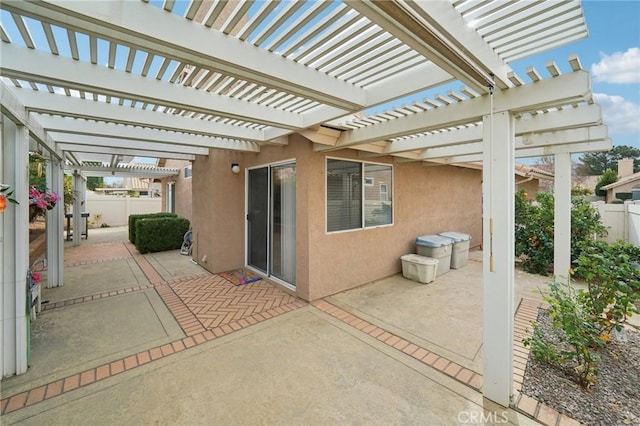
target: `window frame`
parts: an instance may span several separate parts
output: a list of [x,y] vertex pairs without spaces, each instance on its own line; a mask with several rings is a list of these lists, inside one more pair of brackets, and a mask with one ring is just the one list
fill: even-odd
[[[191,179],[193,174],[192,168],[192,164],[189,164],[183,168],[183,179]],[[187,172],[188,170],[188,174],[187,176]]]
[[[332,234],[367,230],[393,226],[395,218],[394,201],[395,183],[394,169],[393,164],[380,162],[374,162],[350,159],[350,158],[331,157],[327,156],[325,159],[325,164],[324,168],[325,176],[324,182],[325,188],[324,200],[325,204],[325,234]],[[329,206],[328,199],[329,195],[328,178],[328,167],[331,160],[355,163],[360,165],[361,175],[361,183],[360,187],[361,191],[360,197],[361,209],[361,222],[360,227],[331,231],[328,229],[329,223]],[[365,210],[366,201],[365,197],[366,187],[370,188],[375,185],[366,184],[365,167],[367,164],[372,165],[377,165],[389,167],[391,176],[391,182],[383,184],[387,186],[387,198],[390,198],[391,208],[391,222],[386,224],[366,225],[366,208]],[[391,197],[388,197],[389,189],[391,192]]]

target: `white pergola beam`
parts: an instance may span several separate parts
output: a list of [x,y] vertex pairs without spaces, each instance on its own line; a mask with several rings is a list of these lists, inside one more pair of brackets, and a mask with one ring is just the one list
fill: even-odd
[[515,151],[518,158],[537,157],[556,154],[567,153],[582,153],[591,152],[608,151],[612,149],[612,143],[611,139],[607,138],[602,140],[570,144],[568,145],[543,146],[535,148],[524,148]]
[[8,90],[8,86],[4,82],[0,80],[0,111],[8,116],[15,122],[25,126],[28,130],[31,137],[44,146],[54,158],[62,159],[62,153],[56,149],[54,141],[49,137],[39,122],[31,115],[27,112],[24,105],[16,95],[12,91]]
[[36,3],[24,2],[3,2],[2,8],[30,17],[133,47],[205,69],[209,69],[244,80],[274,88],[302,97],[347,110],[357,109],[365,105],[366,97],[363,90],[355,86],[293,61],[287,61],[262,49],[185,19],[139,2],[129,1],[115,3],[111,2],[79,2],[44,1]]
[[[483,113],[487,113],[491,106],[489,96],[481,96],[462,102],[458,102],[442,107],[432,109],[404,117],[357,129],[343,132],[336,144],[336,148],[345,148],[364,143],[394,138],[407,135],[461,125],[472,122],[480,121]],[[580,71],[565,75],[517,87],[497,93],[494,97],[494,111],[525,112],[586,101],[591,98],[591,81],[587,72]]]
[[[178,154],[201,155],[208,155],[210,148],[202,147],[177,145],[168,143],[108,137],[66,133],[51,132],[52,139],[64,150],[69,151],[63,148],[68,145],[85,150],[94,148],[97,149],[106,149],[105,153],[110,154],[115,153],[109,149],[117,150],[126,149],[136,152],[149,151],[155,151],[166,154],[174,153]],[[127,155],[126,150],[122,152],[115,152]],[[127,154],[129,155],[140,156],[140,154]],[[95,152],[93,151],[84,151],[87,152]]]
[[178,175],[180,171],[177,169],[155,168],[138,168],[120,167],[102,166],[81,165],[77,166],[65,166],[65,170],[74,170],[82,172],[86,176],[99,176],[91,173],[99,173],[100,176],[105,175],[115,175],[122,176],[126,174],[138,176],[144,175],[146,177],[166,177]]
[[[557,154],[562,154],[566,153],[570,154],[590,152],[607,151],[612,148],[612,143],[610,139],[603,139],[605,140],[550,146],[544,147],[516,149],[515,154],[516,158],[538,157]],[[462,155],[438,157],[431,158],[427,161],[445,164],[455,164],[477,162],[482,161],[483,158],[481,153],[477,154],[466,154]],[[405,156],[403,161],[407,161]]]
[[[452,76],[432,63],[423,63],[396,74],[391,78],[377,82],[367,87],[367,108],[386,103],[395,99],[405,97],[454,80]],[[304,128],[344,118],[347,112],[331,106],[321,105],[303,114],[303,124]],[[290,130],[275,128],[266,128],[265,133],[265,140],[294,133]],[[389,87],[394,87],[393,91],[389,91]]]
[[71,151],[79,153],[98,154],[121,155],[140,157],[160,158],[182,160],[195,161],[196,156],[192,154],[184,154],[172,152],[166,152],[142,149],[134,149],[122,148],[81,145],[58,143],[58,147],[65,151]]
[[[530,135],[526,137],[519,136],[515,138],[515,149],[517,154],[519,150],[524,150],[538,148],[550,149],[557,145],[566,147],[576,144],[593,141],[599,141],[607,139],[607,126],[594,126],[585,128],[554,131]],[[469,143],[463,143],[445,147],[429,148],[425,149],[419,158],[426,160],[430,160],[445,157],[478,154],[482,153],[483,147],[482,142],[471,142]]]
[[[592,137],[597,140],[606,136],[606,127],[598,130],[590,126],[599,124],[601,120],[601,111],[598,105],[593,104],[579,107],[519,118],[515,122],[515,134],[523,137],[525,145],[534,143],[533,135],[552,131],[576,128],[588,126],[590,132],[600,131],[600,133],[593,133],[589,136],[571,136],[572,140],[582,140],[586,137]],[[375,150],[381,155],[386,155],[422,149],[436,148],[482,141],[482,125],[447,130],[386,142],[386,147]],[[333,150],[335,146],[315,146],[315,151]],[[537,143],[545,143],[538,138]],[[357,145],[355,149],[360,149],[361,145]]]
[[[3,43],[1,48],[0,75],[5,77],[32,81],[55,86],[67,87],[98,94],[133,100],[228,118],[292,129],[303,127],[302,119],[299,115],[274,108],[211,93],[207,91],[190,88],[117,70],[96,66],[90,63],[77,61],[45,52],[28,49],[10,44]],[[99,2],[88,2],[88,4],[99,4]]]
[[[488,85],[494,83],[488,72],[474,60],[457,47],[455,39],[444,31],[441,25],[435,25],[426,19],[430,19],[428,12],[415,3],[410,6],[406,3],[393,0],[376,2],[370,1],[352,1],[348,5],[356,10],[425,57],[450,74],[481,93],[488,93]],[[462,20],[457,14],[457,22]]]
[[40,91],[13,89],[11,90],[23,104],[27,111],[78,118],[91,119],[112,122],[118,124],[127,124],[166,130],[188,132],[212,136],[220,136],[255,141],[264,141],[263,131],[205,120],[194,119],[178,115],[143,109],[126,107],[116,104],[96,101]]
[[103,136],[124,139],[169,143],[178,145],[197,146],[209,148],[217,148],[255,152],[259,152],[259,145],[253,142],[241,141],[198,135],[192,135],[138,127],[118,125],[108,123],[77,119],[44,115],[40,115],[39,120],[44,128],[49,131],[96,136]]

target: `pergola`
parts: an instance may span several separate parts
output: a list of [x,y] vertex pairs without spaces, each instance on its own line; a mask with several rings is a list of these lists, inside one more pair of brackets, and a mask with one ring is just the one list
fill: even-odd
[[[551,61],[542,72],[530,67],[524,77],[512,72],[509,63],[588,36],[580,1],[393,0],[333,1],[85,1],[2,1],[1,28],[2,182],[15,188],[20,204],[4,213],[2,248],[2,359],[3,376],[26,372],[25,272],[28,267],[27,190],[26,163],[30,143],[38,142],[49,155],[49,188],[61,192],[63,170],[96,173],[116,173],[121,157],[136,156],[192,160],[198,155],[216,155],[217,149],[257,152],[266,144],[288,144],[288,134],[299,133],[313,142],[317,151],[350,148],[365,156],[393,156],[396,161],[418,161],[428,165],[448,164],[462,166],[481,161],[483,165],[484,329],[484,395],[505,406],[512,396],[513,293],[513,197],[503,195],[514,193],[514,157],[555,155],[555,274],[567,275],[570,263],[570,187],[571,153],[611,149],[599,106],[593,103],[590,78],[576,57],[568,58],[570,72],[564,73]],[[49,212],[49,285],[63,285],[62,206]],[[382,112],[371,114],[366,111],[390,103]],[[127,170],[144,176],[150,170]]]

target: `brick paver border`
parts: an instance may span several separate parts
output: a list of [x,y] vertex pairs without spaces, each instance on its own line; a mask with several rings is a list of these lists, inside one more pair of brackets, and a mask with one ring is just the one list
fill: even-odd
[[298,300],[291,303],[218,327],[139,352],[130,356],[100,365],[32,389],[2,399],[0,405],[3,415],[52,398],[112,377],[124,372],[203,344],[210,341],[266,320],[297,309],[307,305],[304,301]]
[[341,321],[401,352],[402,352],[477,391],[480,391],[482,386],[482,375],[475,372],[452,361],[411,342],[362,319],[357,317],[325,300],[322,299],[311,303],[315,307]]
[[[284,305],[207,330],[169,285],[199,277],[203,274],[165,281],[144,256],[139,254],[132,244],[125,241],[124,245],[150,282],[150,284],[121,289],[62,301],[43,306],[43,310],[48,310],[154,288],[187,336],[183,338],[92,368],[0,400],[0,414],[6,414],[83,387],[183,351],[274,317],[307,305],[304,301],[300,300]],[[311,305],[348,325],[427,365],[476,391],[481,391],[483,380],[482,375],[381,328],[346,311],[320,298]],[[529,396],[521,393],[529,351],[521,342],[532,321],[536,319],[542,303],[523,298],[517,307],[514,322],[514,370],[513,377],[516,396],[513,406],[516,410],[544,424],[557,426],[576,425],[580,423]],[[96,261],[84,261],[76,264],[96,263]]]
[[[481,391],[483,380],[482,375],[458,364],[423,347],[417,345],[360,318],[322,299],[311,303],[315,307],[328,314],[397,350],[402,352],[467,386],[477,391]],[[544,304],[528,299],[522,299],[516,309],[514,320],[514,367],[513,378],[516,395],[512,408],[544,424],[559,426],[579,425],[580,423],[535,399],[521,393],[524,376],[530,350],[523,345],[522,340],[530,326],[531,322],[537,319],[538,310]]]
[[[165,281],[145,257],[139,254],[132,244],[124,243],[131,255],[150,282],[149,284],[90,295],[43,305],[43,310],[48,310],[154,288],[187,336],[183,338],[92,368],[17,394],[6,397],[0,401],[0,414],[4,415],[65,393],[73,391],[146,364],[203,344],[207,342],[302,307],[308,304],[300,299],[211,329],[205,328],[172,289],[169,285],[201,277],[207,273]],[[97,263],[92,261],[85,261],[78,264]]]

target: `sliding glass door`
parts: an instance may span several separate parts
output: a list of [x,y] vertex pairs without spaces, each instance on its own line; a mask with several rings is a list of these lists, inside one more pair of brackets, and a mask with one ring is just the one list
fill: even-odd
[[248,264],[253,267],[265,273],[289,284],[295,287],[296,253],[296,233],[295,176],[296,172],[295,163],[287,163],[249,170],[248,191]]

